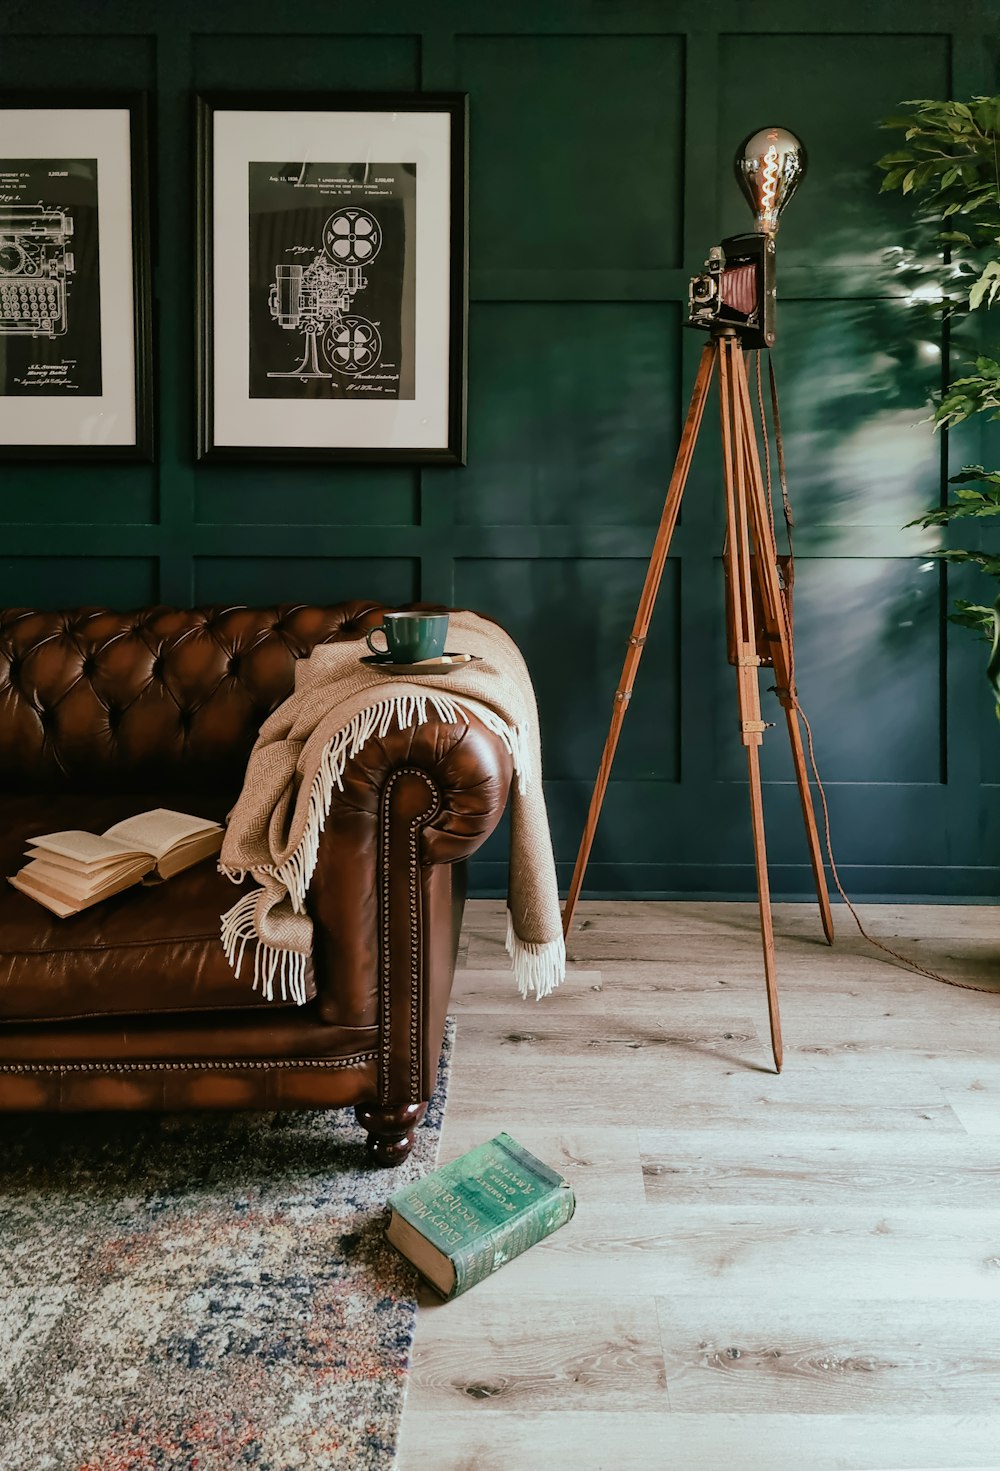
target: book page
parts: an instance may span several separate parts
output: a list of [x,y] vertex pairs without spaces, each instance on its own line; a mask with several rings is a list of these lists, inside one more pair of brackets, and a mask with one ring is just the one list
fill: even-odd
[[9,883],[62,918],[66,918],[135,884],[139,876],[133,870],[103,882],[95,891],[82,896],[68,893],[60,886],[50,885],[30,872],[31,864],[17,874],[9,877]]
[[222,845],[224,833],[220,826],[194,837],[171,849],[158,861],[156,871],[162,879],[166,879],[219,851]]
[[23,880],[20,875],[9,876],[8,882],[14,887],[36,901],[42,904],[61,918],[66,918],[78,912],[81,907],[78,903],[66,902],[40,888],[36,888],[27,881]]
[[114,854],[86,863],[62,855],[47,847],[36,847],[28,846],[23,856],[28,860],[44,861],[47,866],[78,877],[92,878],[101,876],[125,863],[134,862],[141,858],[151,859],[151,855],[130,853],[125,855],[116,850]]
[[154,809],[118,823],[106,830],[103,836],[121,845],[131,844],[132,848],[150,853],[158,860],[174,847],[203,832],[223,830],[219,824],[206,819],[180,813],[167,809]]
[[98,863],[145,851],[144,847],[134,844],[129,846],[106,835],[99,835],[83,831],[68,830],[34,837],[28,840],[33,849],[49,851],[82,864]]
[[43,887],[46,891],[67,899],[85,900],[122,879],[135,883],[154,867],[154,861],[147,853],[120,860],[112,866],[103,867],[95,873],[75,872],[49,863],[43,858],[35,858],[20,871],[20,876]]

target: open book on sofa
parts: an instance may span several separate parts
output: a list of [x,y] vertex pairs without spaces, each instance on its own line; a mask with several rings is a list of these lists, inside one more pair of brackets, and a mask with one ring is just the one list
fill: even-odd
[[64,918],[145,879],[166,879],[221,849],[224,830],[219,823],[158,807],[110,826],[102,835],[72,830],[46,834],[30,839],[26,855],[31,861],[9,880],[12,885]]

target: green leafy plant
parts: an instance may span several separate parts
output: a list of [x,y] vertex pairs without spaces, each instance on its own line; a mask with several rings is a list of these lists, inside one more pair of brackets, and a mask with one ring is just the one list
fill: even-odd
[[[1000,97],[975,97],[968,103],[919,99],[900,104],[912,111],[885,119],[881,126],[903,132],[903,141],[877,162],[884,173],[882,192],[897,190],[913,199],[917,222],[936,227],[937,239],[950,257],[940,292],[940,311],[956,326],[955,341],[962,343],[961,323],[980,309],[989,310],[1000,298]],[[936,428],[947,428],[982,413],[990,420],[1000,419],[1000,359],[977,352],[967,371],[944,389],[932,417]],[[948,482],[955,489],[947,506],[931,510],[912,524],[929,527],[1000,515],[1000,471],[988,471],[982,466],[967,466]],[[1000,591],[986,604],[958,601],[953,619],[990,637],[993,647],[987,671],[997,697],[997,714],[1000,719]],[[975,566],[1000,589],[1000,552],[948,549],[939,554],[948,562]]]

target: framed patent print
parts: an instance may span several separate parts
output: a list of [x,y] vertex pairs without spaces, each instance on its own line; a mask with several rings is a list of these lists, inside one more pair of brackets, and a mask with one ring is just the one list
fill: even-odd
[[0,92],[0,458],[149,459],[152,450],[151,310],[146,99],[138,94]]
[[282,459],[464,463],[467,288],[467,98],[454,94],[358,94],[279,96],[216,95],[197,98],[199,181],[199,458],[236,460]]

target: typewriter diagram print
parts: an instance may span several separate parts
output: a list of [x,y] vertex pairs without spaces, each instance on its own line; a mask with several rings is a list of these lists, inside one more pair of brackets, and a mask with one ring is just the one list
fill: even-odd
[[414,164],[281,164],[250,164],[250,398],[400,399],[414,398],[415,266],[412,241],[415,215],[416,177]]
[[74,393],[101,394],[101,362],[96,160],[0,160],[0,393],[27,396]]

